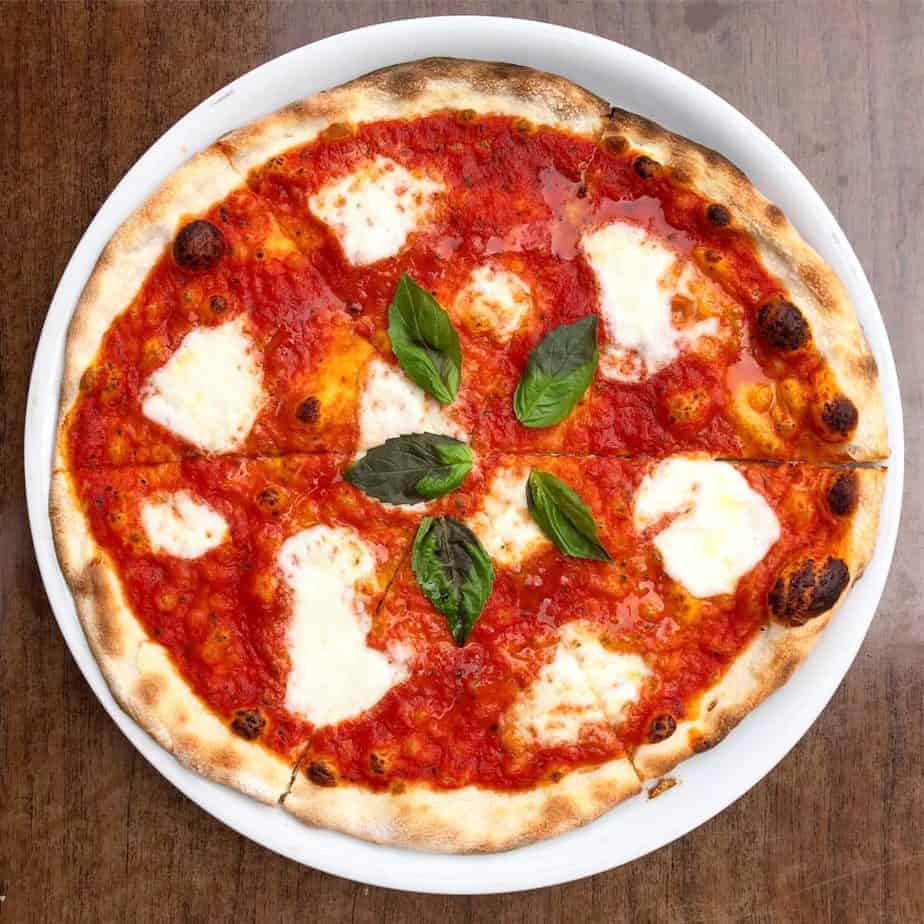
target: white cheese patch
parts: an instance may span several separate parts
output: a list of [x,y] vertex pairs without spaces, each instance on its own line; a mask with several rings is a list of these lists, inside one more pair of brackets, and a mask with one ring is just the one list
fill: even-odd
[[728,463],[676,455],[660,463],[643,481],[636,496],[634,516],[635,528],[640,532],[666,515],[676,514],[672,522],[655,537],[654,542],[661,554],[667,574],[680,583],[695,597],[703,598],[733,592],[740,578],[760,562],[780,536],[779,522],[765,499],[751,488],[742,474]]
[[581,728],[588,723],[604,723],[606,720],[598,699],[574,655],[566,645],[559,643],[552,661],[544,665],[534,682],[519,696],[505,716],[505,725],[514,729],[518,734],[543,746],[552,746],[574,744],[579,740]]
[[361,585],[374,579],[376,566],[374,553],[353,529],[317,525],[297,533],[285,542],[278,555],[277,564],[292,593],[293,611],[287,635],[287,645],[291,666],[286,692],[285,706],[318,726],[336,723],[356,715],[374,705],[391,687],[405,679],[408,670],[398,660],[365,645],[371,619]]
[[223,517],[206,504],[197,500],[189,491],[179,491],[155,501],[146,501],[141,508],[141,518],[148,540],[155,551],[186,559],[195,559],[221,544],[227,536],[228,526]]
[[216,327],[198,327],[189,332],[169,360],[149,377],[142,389],[142,411],[145,416],[206,451],[223,452],[234,450],[246,439],[266,398],[262,382],[262,371],[253,342],[245,331],[243,321],[236,319]]
[[476,534],[490,557],[499,564],[517,569],[530,554],[550,543],[533,519],[527,506],[526,491],[529,469],[524,467],[506,467],[498,470],[492,479],[478,512],[469,519],[468,524]]
[[509,271],[489,266],[482,266],[473,271],[465,287],[456,296],[453,313],[475,331],[488,330],[501,343],[507,342],[518,328],[531,306],[531,292],[526,283],[517,275]]
[[432,209],[433,199],[444,189],[444,185],[426,176],[412,173],[395,161],[379,155],[342,177],[329,181],[310,197],[308,205],[312,213],[331,228],[339,240],[348,261],[354,265],[366,265],[397,254],[403,247],[409,235],[426,222]]
[[562,628],[562,644],[568,646],[580,666],[608,721],[612,724],[620,724],[627,706],[639,699],[642,685],[652,672],[643,658],[636,654],[610,650],[601,643],[593,628],[577,620]]
[[618,725],[622,722],[626,708],[639,697],[642,685],[651,672],[641,656],[609,650],[602,645],[592,626],[582,622],[574,622],[563,626],[553,660],[543,666],[534,682],[517,699],[505,717],[505,724],[510,725],[522,736],[545,746],[572,744],[579,740],[582,727],[589,723]]
[[405,375],[400,368],[377,358],[368,363],[360,398],[359,425],[360,429],[358,450],[362,451],[380,445],[390,438],[406,434],[426,432],[451,436],[463,440],[467,438],[460,426],[450,418],[440,403],[428,395]]
[[714,335],[718,329],[717,319],[709,318],[683,330],[673,327],[671,316],[671,298],[686,288],[683,282],[669,283],[678,255],[669,247],[641,228],[625,222],[615,221],[583,236],[581,246],[597,279],[600,295],[600,306],[607,341],[601,353],[600,369],[605,376],[622,381],[638,381],[656,372],[674,360],[684,346],[705,335]]

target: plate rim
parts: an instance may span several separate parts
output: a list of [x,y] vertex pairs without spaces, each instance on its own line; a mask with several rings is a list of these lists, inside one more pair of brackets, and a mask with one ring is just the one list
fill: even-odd
[[[296,862],[371,885],[442,894],[485,894],[515,891],[571,881],[628,863],[676,840],[725,809],[771,771],[802,738],[826,706],[852,664],[878,607],[894,552],[900,518],[904,469],[904,437],[899,383],[887,331],[870,285],[840,225],[816,190],[776,144],[740,112],[697,81],[653,57],[604,37],[544,22],[492,16],[439,16],[390,21],[328,36],[273,58],[218,89],[160,135],[119,181],[87,226],[63,271],[44,320],[33,363],[26,406],[24,452],[27,508],[34,548],[47,598],[72,657],[105,710],[142,756],[186,796],[235,831]],[[66,328],[86,279],[111,233],[105,230],[129,214],[195,147],[168,148],[187,135],[201,134],[222,102],[289,66],[301,68],[300,59],[352,44],[411,32],[428,41],[427,54],[449,26],[477,44],[472,35],[482,28],[533,35],[540,42],[534,66],[539,67],[550,48],[582,46],[611,53],[621,62],[648,71],[668,89],[692,96],[719,113],[728,131],[742,132],[807,198],[807,210],[831,236],[820,252],[833,247],[842,265],[839,273],[858,307],[863,304],[863,327],[879,362],[881,386],[888,413],[891,455],[876,551],[862,583],[852,590],[850,601],[865,609],[833,655],[842,667],[816,693],[809,719],[792,717],[784,738],[756,767],[738,769],[740,780],[704,811],[693,811],[676,831],[639,840],[638,851],[618,858],[585,849],[595,841],[586,832],[601,832],[621,810],[621,805],[596,822],[558,837],[501,854],[473,855],[434,854],[368,844],[335,833],[305,827],[275,807],[267,807],[190,772],[158,744],[116,704],[89,649],[54,552],[47,506],[54,438],[49,443],[49,415],[55,419]],[[761,706],[739,728],[753,728],[761,719]],[[728,746],[731,737],[720,748],[693,759],[704,763]],[[474,47],[463,56],[485,59]]]

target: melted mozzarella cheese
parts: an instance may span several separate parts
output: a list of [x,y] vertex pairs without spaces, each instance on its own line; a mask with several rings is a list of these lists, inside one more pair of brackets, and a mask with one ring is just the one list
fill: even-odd
[[460,291],[455,300],[453,313],[475,331],[489,330],[499,342],[507,342],[516,331],[531,306],[530,289],[520,277],[509,271],[488,266],[481,266],[472,273],[465,287]]
[[434,197],[444,189],[443,184],[423,175],[415,175],[393,160],[379,155],[340,178],[329,181],[309,198],[309,207],[312,213],[331,228],[339,240],[347,258],[353,265],[364,265],[395,255],[403,248],[408,236],[428,219]]
[[155,551],[162,551],[179,558],[195,559],[221,544],[227,536],[228,528],[224,518],[207,505],[197,500],[187,491],[179,491],[155,501],[146,501],[141,508],[141,520],[150,544]]
[[701,598],[733,592],[739,579],[759,563],[779,537],[780,529],[776,516],[764,498],[752,489],[739,471],[726,462],[677,456],[663,461],[643,480],[636,497],[634,517],[636,530],[642,531],[667,515],[676,514],[672,522],[655,537],[654,542],[661,554],[666,572],[692,595]]
[[406,434],[423,432],[446,435],[461,439],[466,439],[464,432],[448,415],[437,401],[428,395],[405,375],[400,368],[377,358],[368,363],[360,399],[359,433],[359,451],[380,445],[390,438]]
[[374,580],[376,564],[373,552],[354,530],[318,525],[299,532],[286,541],[279,552],[277,564],[292,593],[293,611],[287,635],[287,647],[291,664],[285,699],[285,707],[319,726],[338,722],[356,715],[375,704],[389,689],[407,677],[407,667],[382,652],[366,646],[366,637],[372,622],[361,587]]
[[142,412],[150,419],[203,449],[212,452],[227,452],[235,449],[246,439],[266,398],[262,383],[262,374],[253,342],[245,331],[243,321],[238,319],[215,327],[199,327],[189,332],[169,360],[149,377],[142,390]]
[[600,369],[605,376],[622,381],[636,381],[654,373],[674,360],[683,346],[704,335],[716,334],[718,321],[712,317],[683,330],[673,327],[671,316],[671,300],[674,295],[684,291],[686,284],[681,278],[670,284],[678,257],[676,253],[640,227],[617,220],[583,236],[581,245],[596,277],[600,293],[600,306],[606,334],[606,344],[601,353]]
[[536,679],[513,704],[505,717],[505,727],[512,728],[520,736],[544,746],[568,745],[578,741],[582,727],[587,724],[606,722],[598,700],[576,658],[566,645],[560,644],[557,648],[553,660],[543,666]]
[[529,513],[526,496],[526,488],[529,472],[526,468],[509,467],[499,469],[494,476],[484,497],[481,508],[468,522],[492,560],[506,566],[516,568],[533,552],[550,543]]
[[627,707],[639,698],[642,685],[652,671],[640,655],[610,650],[603,645],[591,627],[578,621],[567,624],[562,630],[562,643],[568,646],[584,674],[599,703],[606,718],[612,724],[620,724]]
[[622,722],[626,708],[639,697],[642,685],[651,672],[644,660],[637,655],[609,650],[601,644],[591,625],[578,621],[563,626],[553,659],[541,669],[535,681],[516,700],[505,718],[505,727],[511,727],[521,736],[547,747],[578,742],[583,725],[608,723],[617,726]]

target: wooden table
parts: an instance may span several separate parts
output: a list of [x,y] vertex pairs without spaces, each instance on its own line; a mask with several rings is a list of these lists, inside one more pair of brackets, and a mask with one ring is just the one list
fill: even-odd
[[[462,921],[919,921],[924,920],[924,619],[924,492],[918,490],[924,363],[924,5],[834,0],[824,3],[521,2],[517,3],[355,2],[314,4],[0,4],[5,40],[0,47],[0,121],[4,230],[0,238],[0,385],[4,398],[0,416],[0,889],[0,920],[171,921],[175,920]],[[329,34],[378,21],[449,12],[499,13],[549,20],[610,37],[657,56],[710,86],[760,125],[799,164],[837,214],[868,273],[889,328],[904,389],[909,466],[902,537],[881,609],[855,665],[819,721],[780,766],[739,802],[692,834],[646,859],[579,883],[518,895],[464,898],[409,895],[361,886],[297,866],[241,838],[197,808],[156,773],[111,723],[73,664],[51,615],[33,557],[23,498],[22,421],[32,355],[57,279],[94,212],[134,160],[178,118],[221,85],[275,55]]]

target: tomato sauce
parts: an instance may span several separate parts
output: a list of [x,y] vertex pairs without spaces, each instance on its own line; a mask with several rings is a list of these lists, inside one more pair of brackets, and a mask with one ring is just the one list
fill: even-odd
[[[655,715],[684,716],[766,621],[766,594],[780,566],[794,556],[838,543],[844,526],[825,517],[819,500],[828,474],[814,469],[747,467],[747,478],[769,501],[781,520],[782,538],[730,596],[695,602],[666,578],[649,538],[637,537],[631,523],[632,497],[648,462],[644,459],[546,457],[536,463],[571,482],[591,507],[614,564],[569,559],[548,547],[520,570],[499,568],[493,593],[466,646],[456,647],[442,618],[421,594],[405,555],[422,512],[383,508],[338,477],[356,447],[358,394],[363,367],[377,351],[388,355],[387,310],[402,273],[408,273],[449,308],[472,271],[487,262],[517,274],[532,290],[532,310],[508,343],[457,323],[463,347],[463,387],[452,411],[479,449],[661,455],[690,449],[734,457],[752,449],[731,409],[736,387],[814,377],[822,363],[812,348],[784,361],[752,346],[757,308],[783,289],[762,265],[752,242],[734,227],[718,227],[707,218],[707,203],[665,171],[646,179],[634,169],[632,151],[611,153],[590,141],[507,118],[438,114],[412,123],[386,122],[341,130],[274,158],[205,218],[222,231],[227,255],[207,272],[188,273],[166,252],[130,305],[116,318],[84,380],[67,424],[65,454],[96,539],[117,563],[130,606],[154,638],[164,645],[193,690],[222,717],[257,707],[268,720],[262,742],[280,753],[333,763],[339,777],[379,789],[421,779],[446,788],[476,783],[506,790],[526,787],[631,751],[644,741]],[[618,382],[600,375],[566,422],[544,430],[527,430],[513,416],[512,397],[528,355],[551,329],[599,311],[597,283],[579,245],[584,232],[616,219],[639,224],[697,267],[733,308],[728,337],[709,356],[691,350],[638,383]],[[410,677],[357,719],[319,730],[286,710],[288,591],[279,585],[275,556],[288,535],[317,522],[351,525],[376,545],[382,586],[399,569],[384,604],[374,612],[371,646],[407,642],[418,654]],[[267,401],[236,457],[199,460],[200,450],[148,420],[140,410],[145,383],[195,327],[241,318],[262,355]],[[577,618],[599,625],[609,646],[644,656],[654,675],[619,727],[594,726],[568,747],[512,746],[502,717],[552,657],[559,627]],[[439,179],[446,189],[427,222],[397,255],[367,267],[350,265],[333,233],[310,215],[308,200],[325,181],[378,154]],[[229,524],[231,540],[192,562],[152,553],[138,514],[144,497],[186,488],[222,514]],[[428,509],[464,518],[475,509],[496,460],[483,455],[483,463],[461,490]],[[307,424],[297,413],[306,399],[329,391],[333,380],[338,396]],[[781,441],[777,457],[791,457],[798,435]],[[336,449],[342,456],[296,454]]]

